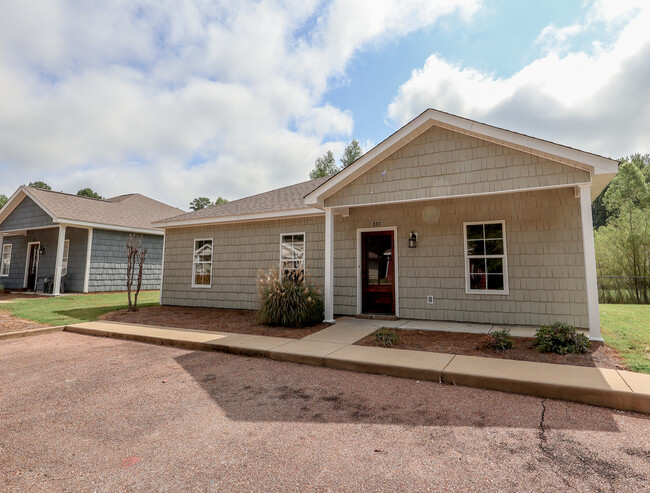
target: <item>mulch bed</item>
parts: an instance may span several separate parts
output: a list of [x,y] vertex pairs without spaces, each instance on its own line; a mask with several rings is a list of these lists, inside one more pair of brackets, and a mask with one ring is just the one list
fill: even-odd
[[[553,353],[538,353],[533,344],[534,338],[514,337],[514,348],[501,352],[481,348],[481,342],[485,334],[458,333],[437,331],[395,329],[400,338],[400,342],[392,348],[475,356],[570,365],[617,369],[626,369],[615,349],[598,342],[592,342],[589,351],[585,354],[558,355]],[[358,345],[371,346],[378,346],[374,338],[374,333],[357,342]]]
[[136,312],[130,312],[123,310],[109,313],[99,318],[110,321],[198,330],[293,338],[301,338],[319,331],[330,325],[321,323],[311,327],[298,328],[274,327],[258,324],[255,311],[189,307],[165,306],[153,306],[141,308]]

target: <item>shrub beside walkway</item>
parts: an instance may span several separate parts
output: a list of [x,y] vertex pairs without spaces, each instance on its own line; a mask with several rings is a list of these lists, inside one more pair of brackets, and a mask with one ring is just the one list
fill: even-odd
[[436,381],[571,401],[650,414],[650,376],[616,369],[591,368],[418,351],[359,346],[352,344],[376,330],[382,323],[373,324],[344,316],[337,324],[300,339],[293,339],[254,335],[202,331],[109,322],[91,322],[65,326],[67,331],[99,336],[113,337],[204,350],[216,350],[341,369]]

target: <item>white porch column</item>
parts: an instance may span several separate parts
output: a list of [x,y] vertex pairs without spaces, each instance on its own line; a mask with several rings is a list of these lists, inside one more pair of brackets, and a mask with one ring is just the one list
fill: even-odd
[[580,185],[579,188],[583,244],[587,298],[589,333],[589,339],[595,341],[603,341],[601,334],[601,328],[599,310],[597,281],[595,251],[592,216],[591,203],[590,185]]
[[334,255],[334,212],[332,208],[325,208],[325,278],[324,295],[325,313],[324,322],[329,323],[334,323],[333,311],[334,297],[334,263],[333,259]]
[[59,230],[56,254],[53,293],[54,296],[60,295],[60,289],[62,269],[62,262],[64,250],[66,227],[65,225],[60,225]]
[[89,287],[89,283],[90,265],[92,250],[93,230],[92,226],[88,228],[87,242],[86,261],[84,279],[83,292],[88,294]]

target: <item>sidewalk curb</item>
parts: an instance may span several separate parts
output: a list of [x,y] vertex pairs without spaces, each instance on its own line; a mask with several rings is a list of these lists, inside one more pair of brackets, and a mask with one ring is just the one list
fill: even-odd
[[0,334],[0,340],[4,340],[9,339],[26,337],[39,335],[58,332],[64,330],[64,326],[57,326],[55,327],[45,327],[33,329],[22,331],[17,331],[4,333]]
[[[178,338],[120,332],[78,324],[66,327],[62,330],[81,334],[150,343],[194,350],[218,351],[242,355],[263,357],[275,360],[346,370],[445,383],[561,400],[622,410],[650,414],[650,375],[615,370],[457,355],[450,354],[350,345],[334,348],[335,344],[301,340],[256,336],[248,339],[239,334],[210,333],[203,331],[192,331],[215,336],[204,341],[183,340]],[[304,351],[291,351],[289,347],[300,346],[299,341],[309,342]],[[166,328],[173,331],[181,329]]]

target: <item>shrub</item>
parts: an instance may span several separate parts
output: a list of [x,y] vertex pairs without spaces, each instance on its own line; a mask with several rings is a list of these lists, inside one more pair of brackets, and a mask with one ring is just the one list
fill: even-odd
[[572,353],[586,353],[589,347],[590,343],[586,336],[576,331],[575,327],[565,323],[560,322],[556,322],[551,325],[542,326],[536,333],[534,342],[536,349],[540,352],[553,352],[562,355]]
[[260,306],[257,313],[258,320],[264,324],[273,326],[296,327],[302,327],[314,325],[322,321],[324,317],[324,307],[323,298],[319,289],[309,278],[301,273],[293,275],[280,276],[278,269],[272,269],[267,272],[261,269],[258,273],[257,285],[260,298]]
[[479,343],[479,348],[484,349],[489,349],[495,351],[504,351],[513,348],[514,342],[509,330],[507,329],[500,329],[489,332]]
[[383,347],[392,347],[400,342],[400,338],[396,330],[384,327],[376,331],[374,335],[375,337],[375,342],[379,345]]

